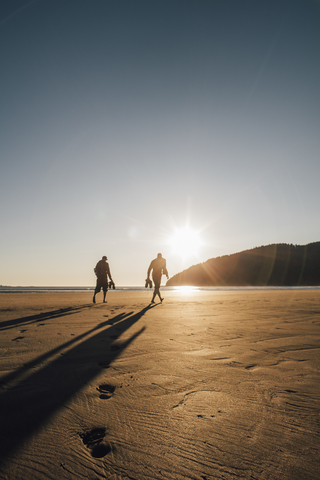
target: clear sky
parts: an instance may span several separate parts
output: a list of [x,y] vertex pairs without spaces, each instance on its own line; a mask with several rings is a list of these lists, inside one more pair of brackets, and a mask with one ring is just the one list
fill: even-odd
[[[93,266],[106,254],[117,285],[143,285],[149,263],[161,251],[166,259],[170,275],[210,258],[272,243],[304,244],[320,240],[320,1],[313,0],[1,0],[0,5],[0,162],[0,285],[94,285]],[[168,243],[175,230],[187,226],[201,237],[202,246],[185,258]]]

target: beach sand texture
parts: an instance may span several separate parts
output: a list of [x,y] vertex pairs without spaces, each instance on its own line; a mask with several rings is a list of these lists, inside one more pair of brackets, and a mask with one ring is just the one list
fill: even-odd
[[92,293],[0,294],[1,323],[0,436],[0,479],[48,479],[110,479],[114,480],[175,479],[209,480],[218,479],[320,479],[319,433],[320,387],[319,377],[320,315],[320,290],[164,292],[164,303],[149,307],[151,292],[108,292],[107,304],[101,303],[102,294],[97,295],[97,305],[92,304]]

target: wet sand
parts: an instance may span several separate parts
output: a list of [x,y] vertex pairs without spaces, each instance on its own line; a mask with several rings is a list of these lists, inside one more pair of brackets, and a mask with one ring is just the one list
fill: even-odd
[[101,303],[102,294],[97,295],[97,304],[92,304],[92,293],[0,294],[0,418],[0,478],[12,480],[75,479],[135,479],[209,480],[218,479],[309,479],[319,479],[320,465],[319,435],[320,387],[320,290],[296,290],[292,291],[166,292],[164,303],[149,307],[151,292],[109,292],[106,304]]

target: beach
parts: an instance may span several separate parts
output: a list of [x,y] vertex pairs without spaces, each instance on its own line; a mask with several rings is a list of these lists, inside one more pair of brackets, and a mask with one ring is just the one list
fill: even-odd
[[106,304],[102,303],[102,293],[97,295],[97,303],[92,305],[92,292],[16,293],[0,295],[0,417],[0,479],[16,480],[69,479],[112,480],[183,479],[202,480],[225,479],[289,480],[319,479],[320,465],[319,379],[320,357],[320,290],[186,291],[165,291],[163,304],[150,305],[151,291],[108,291]]

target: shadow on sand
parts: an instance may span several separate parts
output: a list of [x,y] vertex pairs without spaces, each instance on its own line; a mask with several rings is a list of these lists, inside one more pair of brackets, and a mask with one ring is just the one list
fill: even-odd
[[75,314],[82,310],[85,308],[92,308],[92,304],[87,304],[81,306],[73,307],[69,307],[65,308],[28,316],[1,322],[0,331],[9,329],[14,328],[18,325],[24,325],[22,326],[33,324],[55,318],[59,318],[65,316]]
[[[122,313],[98,325],[85,333],[33,360],[16,371],[0,378],[0,419],[1,423],[0,444],[1,459],[0,465],[24,442],[38,430],[50,417],[67,403],[77,392],[101,373],[101,369],[107,367],[144,331],[144,327],[137,332],[124,342],[117,341],[118,336],[128,329],[142,317],[153,306],[148,306],[137,313]],[[58,354],[51,363],[36,371],[30,370]],[[14,380],[16,382],[14,386],[7,385]],[[19,382],[17,380],[23,375],[24,379]]]

